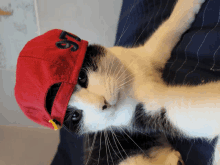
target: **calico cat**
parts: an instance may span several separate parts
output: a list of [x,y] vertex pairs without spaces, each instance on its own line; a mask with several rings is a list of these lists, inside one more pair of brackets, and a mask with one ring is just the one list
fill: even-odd
[[[131,48],[117,47],[106,48],[99,45],[90,45],[87,50],[78,81],[68,105],[64,121],[64,125],[71,130],[80,134],[108,130],[114,127],[114,129],[125,129],[131,132],[134,128],[139,130],[138,123],[137,114],[146,116],[146,120],[142,122],[146,129],[152,128],[156,131],[161,131],[172,136],[187,137],[202,137],[212,139],[220,134],[220,122],[219,118],[220,114],[220,98],[218,92],[220,86],[220,82],[212,82],[196,86],[185,85],[179,86],[170,86],[165,83],[162,78],[162,72],[167,61],[170,57],[172,50],[177,43],[184,32],[189,29],[196,16],[205,0],[178,0],[169,18],[161,24],[161,25],[143,45]],[[50,114],[54,96],[59,88],[59,84],[54,84],[48,93],[47,100],[48,101],[47,108]],[[141,102],[145,113],[141,114],[136,110],[136,106]],[[216,148],[215,157],[215,163],[218,159],[218,151]]]

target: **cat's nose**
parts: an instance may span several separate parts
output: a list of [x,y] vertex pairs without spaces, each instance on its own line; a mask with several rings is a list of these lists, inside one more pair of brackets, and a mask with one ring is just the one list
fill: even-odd
[[104,110],[108,108],[109,106],[110,108],[110,104],[105,100],[107,99],[104,99],[104,105],[102,106],[102,110]]

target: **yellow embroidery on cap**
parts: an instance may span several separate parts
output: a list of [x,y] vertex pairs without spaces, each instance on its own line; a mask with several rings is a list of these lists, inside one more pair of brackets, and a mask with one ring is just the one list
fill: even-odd
[[50,124],[51,122],[54,128],[54,130],[58,130],[58,127],[55,122],[51,119],[49,121]]

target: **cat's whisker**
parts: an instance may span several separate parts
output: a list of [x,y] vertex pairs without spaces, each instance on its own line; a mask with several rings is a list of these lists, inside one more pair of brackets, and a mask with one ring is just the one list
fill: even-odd
[[116,82],[114,81],[112,81],[112,93],[111,94],[115,97],[117,93],[116,91],[115,93],[115,88]]
[[[105,65],[104,70],[106,70],[107,66],[107,60],[108,59],[104,58],[105,62]],[[104,79],[105,85],[106,87],[106,74],[104,74],[104,77],[105,81]],[[105,87],[105,89],[106,89],[106,88]]]
[[[124,159],[119,149],[114,137],[115,136],[112,136],[113,138],[115,144],[117,149],[118,149],[119,153],[121,156],[120,160],[121,159],[123,159],[124,161]],[[113,132],[112,127],[110,125],[110,130],[112,133],[112,134],[113,135]],[[118,155],[117,154],[117,156],[118,156]]]
[[109,71],[110,74],[112,72],[110,72],[112,69],[113,64],[112,66],[112,64],[116,61],[116,57],[112,55],[111,56],[112,60],[110,64],[109,62],[109,64],[111,67]]
[[91,156],[94,145],[96,138],[96,137],[98,133],[97,131],[94,136],[92,147],[90,150],[89,157],[87,159],[86,165],[87,165]]
[[[127,77],[125,77],[124,79],[119,82],[118,82],[119,85],[121,83],[127,79],[129,78],[132,77],[133,79],[134,75],[132,74],[127,76]],[[133,76],[133,77],[132,76]]]
[[[110,88],[110,94],[114,93],[114,83],[113,82],[109,82],[109,86],[113,88]],[[111,65],[111,69],[110,67],[109,74],[110,72],[111,71],[113,67],[112,63],[114,62],[115,64],[115,60],[117,63],[117,61],[114,56],[110,56],[112,57],[112,62],[110,63]],[[110,78],[109,81],[112,81]],[[114,72],[115,72],[115,71],[114,70]],[[114,75],[114,74],[113,73],[113,75]]]
[[111,76],[109,76],[107,81],[108,83],[108,91],[111,96],[113,92],[112,89],[112,80]]
[[[135,77],[140,76],[144,75],[142,74],[148,74],[143,72],[139,74],[137,74],[137,75],[129,80],[118,86],[117,90],[121,88],[120,87],[124,86],[124,84],[126,84],[130,82],[135,79]],[[146,68],[147,68],[147,67],[146,66]]]
[[143,132],[139,130],[134,127],[128,125],[128,126],[125,127],[131,127],[129,128],[134,129],[139,132],[147,136],[149,135],[147,133],[143,133]]
[[113,75],[115,75],[115,73],[117,70],[118,66],[121,66],[122,67],[121,63],[117,60],[116,61],[117,65],[116,66],[115,71],[114,69]]
[[114,82],[112,78],[110,82],[109,80],[109,85],[110,91],[109,91],[111,96],[114,98],[117,97],[118,93],[116,92],[115,91],[115,80]]
[[127,81],[117,87],[117,91],[118,90],[125,86],[126,84],[129,85],[128,83],[132,81],[134,79],[131,79]]
[[[111,95],[111,84],[110,80],[111,82],[111,77],[109,75],[109,69],[106,73],[106,78],[105,82],[106,80],[106,85],[107,85],[105,89],[106,89],[106,93]],[[108,68],[110,68],[110,64],[109,63]]]
[[[120,66],[120,62],[119,62],[116,60],[117,65],[116,66],[115,71],[114,69],[113,75],[115,75],[115,73],[117,70],[118,66]],[[113,86],[113,90],[115,91],[117,85],[117,81],[114,81]],[[122,68],[122,65],[121,66]],[[117,77],[116,76],[116,78],[117,78]]]
[[[104,133],[105,146],[106,150],[107,161],[108,165],[109,165],[108,158],[107,148],[106,141],[106,137],[105,132],[106,134],[106,128],[103,133]],[[106,120],[105,124],[105,128],[106,126],[108,120]]]
[[[133,65],[132,65],[135,61],[134,59],[132,62],[125,68],[125,70],[120,74],[120,76],[118,77],[118,74],[116,76],[117,79],[115,80],[118,81],[118,80],[125,72],[128,71],[128,68]],[[120,73],[119,71],[118,73]],[[123,67],[123,66],[122,67]],[[118,77],[118,78],[117,78]]]
[[107,69],[106,67],[106,74],[109,75],[110,75],[110,71],[112,67],[112,65],[111,65],[114,60],[114,56],[112,55],[111,55],[109,60],[108,67]]
[[[107,83],[108,85],[108,79],[107,80],[106,75],[108,78],[107,72],[104,74],[104,80],[105,78],[104,82],[105,88],[104,88],[106,93],[108,93],[107,87],[108,87]],[[106,70],[107,66],[107,59],[105,57],[105,69],[103,70]],[[107,124],[107,121],[106,122]],[[106,124],[105,123],[105,125],[106,125]]]
[[101,133],[100,138],[100,143],[99,154],[98,161],[97,165],[99,165],[100,154],[101,146],[102,133],[102,130],[101,132],[100,135]]
[[108,165],[109,165],[108,159],[107,146],[106,141],[106,137],[105,133],[106,135],[106,130],[104,130],[105,145],[106,151],[107,161]]
[[[118,78],[117,79],[118,73],[115,77],[117,78],[116,80],[117,84],[116,85],[118,85],[129,77],[130,77],[134,74],[132,74],[126,77],[122,80],[119,81],[121,82],[117,82],[120,77],[121,79],[121,75],[122,77],[124,72],[125,73],[128,69],[127,67],[119,76]],[[116,90],[121,89],[117,86],[117,88],[113,88]],[[120,73],[120,72],[121,71],[117,72]],[[130,63],[130,65],[131,65],[131,64]],[[121,67],[122,69],[122,66]],[[134,77],[133,76],[133,78],[134,78]]]
[[106,141],[107,139],[106,143],[107,141],[107,146],[109,151],[112,162],[114,165],[113,161],[114,162],[111,155],[110,148],[109,146],[110,142],[108,138],[108,132],[106,130]]
[[122,99],[128,95],[127,93],[126,95],[125,88],[122,88],[121,93],[122,91],[124,96],[123,96],[119,99]]
[[139,147],[141,146],[137,145],[137,143],[124,131],[123,128],[122,129],[119,125],[119,129],[120,127],[122,130],[133,142],[144,154],[145,152]]
[[121,159],[115,151],[112,145],[111,144],[110,140],[109,139],[107,135],[107,137],[108,141],[112,149],[118,158]]
[[112,79],[109,80],[109,85],[110,91],[109,91],[111,96],[116,97],[117,96],[117,92],[115,92],[116,90],[115,91],[116,87],[115,89],[116,81],[112,81],[114,80]]
[[111,87],[112,83],[110,81],[110,77],[107,77],[106,82],[108,84],[106,88],[105,86],[106,93],[108,94],[108,92],[111,96],[112,94]]
[[111,94],[114,98],[115,97],[117,93],[115,91],[115,85],[113,84],[115,84],[113,80],[111,83],[111,91],[112,89]]
[[[118,72],[115,76],[117,78],[119,73],[120,73],[121,69],[124,68],[122,64]],[[116,80],[117,80],[118,79],[116,79]]]
[[[88,138],[88,142],[86,139],[87,145],[88,143],[88,147],[84,150],[86,151],[90,151],[91,147],[89,141],[89,134],[87,133],[86,132],[85,137],[87,140]],[[86,145],[86,144],[85,143],[85,145]]]
[[[135,77],[142,76],[144,74],[148,74],[144,72],[143,72],[139,74],[137,74],[134,78],[133,74],[129,75],[122,80],[117,84],[119,84],[123,81],[127,79],[129,77],[133,76],[132,79],[135,79]],[[132,60],[134,61],[127,67],[125,71],[128,70],[129,66],[133,64],[132,63],[136,60]],[[144,67],[146,68],[150,67],[148,66]],[[124,72],[121,74],[122,75]],[[116,79],[117,80],[120,78]],[[144,69],[144,68],[143,67],[143,69]]]
[[[112,131],[112,132],[119,144],[126,155],[128,158],[128,156],[124,149],[120,143],[112,128],[110,127]],[[123,157],[123,156],[122,155],[122,157]]]
[[[116,152],[115,151],[111,144],[111,142],[110,144],[114,152],[119,159],[124,159],[122,158],[124,157],[120,158]],[[112,135],[114,141],[115,143],[114,137]],[[112,134],[112,130],[110,130],[111,132]],[[117,145],[116,142],[115,144]],[[110,142],[110,140],[108,141]],[[119,152],[120,152],[120,151],[119,150]]]

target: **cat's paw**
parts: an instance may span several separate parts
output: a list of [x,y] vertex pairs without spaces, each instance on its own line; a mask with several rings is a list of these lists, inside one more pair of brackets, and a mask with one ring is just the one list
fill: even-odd
[[176,4],[174,9],[170,17],[170,20],[171,22],[176,24],[176,27],[182,31],[184,31],[188,30],[193,22],[194,22],[196,14],[199,12],[202,5],[205,1],[206,0],[178,0],[177,4]]

